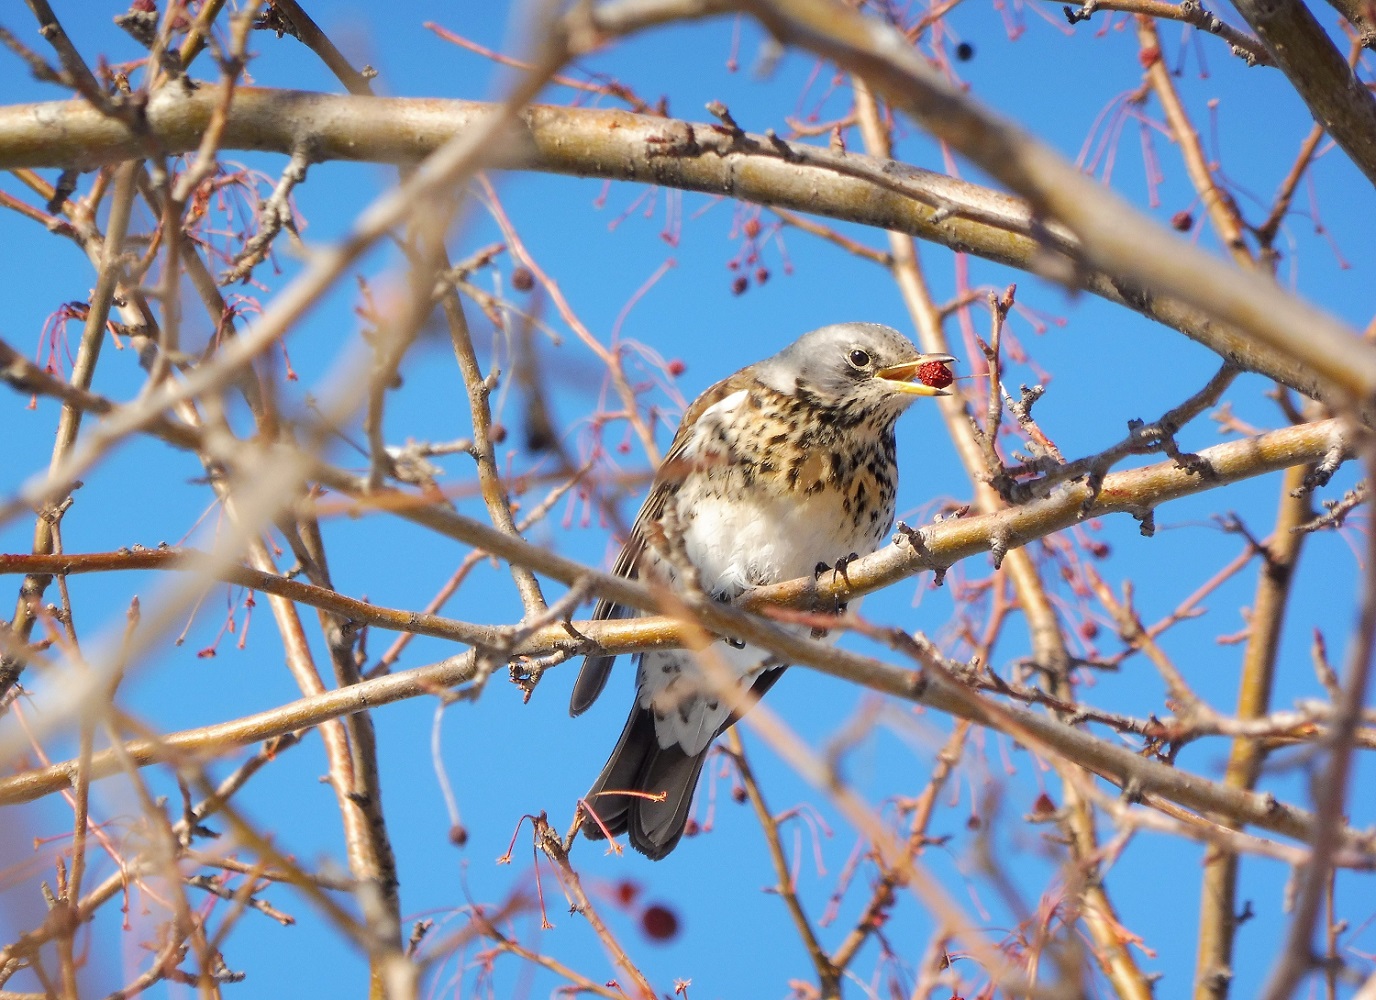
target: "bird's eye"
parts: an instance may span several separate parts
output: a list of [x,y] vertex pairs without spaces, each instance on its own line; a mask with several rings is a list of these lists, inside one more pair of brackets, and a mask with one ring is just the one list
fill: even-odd
[[871,363],[871,357],[867,352],[861,349],[853,349],[848,356],[849,363],[856,369],[866,369]]

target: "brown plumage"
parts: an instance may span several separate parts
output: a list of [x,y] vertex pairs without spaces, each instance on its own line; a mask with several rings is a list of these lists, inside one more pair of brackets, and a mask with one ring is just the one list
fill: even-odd
[[[670,583],[676,574],[652,539],[657,530],[668,535],[697,571],[703,590],[724,601],[750,588],[780,582],[877,548],[892,524],[897,481],[894,423],[915,397],[945,393],[911,381],[921,363],[951,362],[946,355],[922,355],[898,332],[878,324],[828,326],[808,334],[777,355],[746,368],[709,388],[689,407],[612,571],[627,578],[652,573]],[[697,780],[713,739],[736,721],[687,650],[665,650],[638,656],[636,699],[621,737],[586,799],[597,819],[584,813],[581,828],[590,839],[626,832],[633,847],[655,860],[667,855],[682,837]],[[786,668],[762,650],[723,639],[712,648],[745,688],[763,696]],[[615,657],[596,654],[587,656],[571,693],[570,714],[581,715],[603,691]],[[626,617],[631,610],[603,601],[594,609],[595,620]]]

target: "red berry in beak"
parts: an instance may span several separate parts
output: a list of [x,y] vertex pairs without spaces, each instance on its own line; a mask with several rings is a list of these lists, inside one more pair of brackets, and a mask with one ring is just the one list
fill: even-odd
[[917,370],[917,378],[922,384],[934,388],[943,389],[951,385],[954,380],[953,374],[944,363],[937,361],[929,361],[919,366]]

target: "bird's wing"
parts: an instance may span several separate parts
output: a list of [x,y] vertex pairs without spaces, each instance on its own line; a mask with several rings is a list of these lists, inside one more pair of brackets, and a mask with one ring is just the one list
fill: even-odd
[[[690,470],[688,466],[699,420],[708,409],[742,388],[743,371],[715,384],[701,394],[686,410],[673,440],[612,569],[613,575],[630,579],[638,578],[640,558],[646,546],[645,529],[662,517],[668,498]],[[577,717],[593,704],[605,687],[616,655],[590,654],[585,657],[572,691],[570,702],[570,714]],[[634,614],[634,609],[606,600],[600,600],[595,607],[592,620],[597,621],[626,618]]]

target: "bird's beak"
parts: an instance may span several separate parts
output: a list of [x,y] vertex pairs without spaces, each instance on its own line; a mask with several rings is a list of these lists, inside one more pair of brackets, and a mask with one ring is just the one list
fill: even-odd
[[899,392],[920,396],[942,396],[949,395],[945,388],[939,388],[920,381],[913,381],[918,375],[923,366],[934,364],[949,366],[955,363],[955,358],[947,354],[922,354],[913,360],[884,368],[875,372],[875,376],[892,383],[891,388]]

